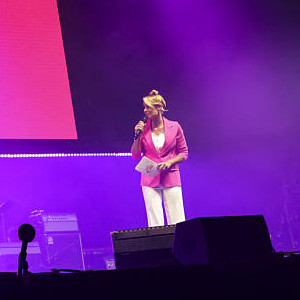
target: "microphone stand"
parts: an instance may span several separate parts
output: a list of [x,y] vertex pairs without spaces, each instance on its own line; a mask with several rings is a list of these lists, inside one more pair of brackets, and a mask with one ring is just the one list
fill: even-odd
[[24,224],[22,225],[21,225],[18,231],[18,235],[22,243],[21,251],[19,255],[18,273],[18,277],[20,278],[24,278],[26,279],[28,272],[28,263],[26,259],[27,257],[27,247],[29,242],[32,242],[35,236],[35,230],[33,226],[29,224]]
[[22,245],[21,251],[19,255],[18,273],[18,275],[19,278],[24,278],[28,273],[28,263],[26,259],[27,257],[27,248],[28,242],[23,240]]

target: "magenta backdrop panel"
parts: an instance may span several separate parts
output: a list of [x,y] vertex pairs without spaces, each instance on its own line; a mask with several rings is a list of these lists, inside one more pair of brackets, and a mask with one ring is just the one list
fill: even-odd
[[76,139],[77,135],[70,92],[59,19],[56,0],[40,0],[25,1],[13,0],[3,0],[0,4],[0,124],[0,138],[5,139]]

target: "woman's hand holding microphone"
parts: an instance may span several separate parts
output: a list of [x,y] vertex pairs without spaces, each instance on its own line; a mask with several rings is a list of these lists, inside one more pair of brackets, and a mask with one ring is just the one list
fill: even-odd
[[143,121],[139,121],[137,125],[136,125],[134,129],[135,129],[135,135],[136,137],[139,133],[139,137],[140,135],[144,130],[145,126],[145,124]]
[[135,127],[135,135],[134,139],[135,141],[138,140],[138,139],[141,135],[144,130],[146,122],[147,122],[148,117],[146,115],[143,120],[144,121],[139,121],[137,125]]
[[138,122],[134,129],[135,130],[135,134],[134,139],[131,150],[133,150],[131,151],[137,155],[140,155],[141,153],[140,137],[144,130],[146,121],[147,121],[147,117],[145,116],[143,120]]

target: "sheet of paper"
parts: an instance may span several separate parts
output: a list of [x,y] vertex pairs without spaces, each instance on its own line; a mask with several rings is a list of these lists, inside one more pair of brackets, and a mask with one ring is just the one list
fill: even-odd
[[157,163],[156,163],[144,156],[143,157],[136,167],[135,169],[140,172],[151,177],[155,177],[158,173],[159,172],[157,169]]

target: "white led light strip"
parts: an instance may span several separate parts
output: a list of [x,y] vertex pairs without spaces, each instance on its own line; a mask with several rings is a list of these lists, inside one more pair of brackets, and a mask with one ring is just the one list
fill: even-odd
[[49,153],[47,154],[0,154],[0,158],[35,158],[54,157],[103,157],[114,156],[118,157],[123,156],[131,156],[131,153]]

